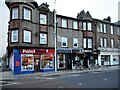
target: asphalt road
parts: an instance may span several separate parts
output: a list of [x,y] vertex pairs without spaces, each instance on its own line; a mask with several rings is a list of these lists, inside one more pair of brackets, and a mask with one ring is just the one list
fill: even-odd
[[119,85],[118,80],[119,82],[118,78],[119,80],[118,70],[112,70],[114,71],[110,70],[112,71],[105,71],[93,72],[93,71],[85,73],[77,74],[60,75],[58,76],[41,77],[37,77],[37,76],[33,78],[21,79],[5,81],[1,82],[3,83],[2,88],[118,88]]

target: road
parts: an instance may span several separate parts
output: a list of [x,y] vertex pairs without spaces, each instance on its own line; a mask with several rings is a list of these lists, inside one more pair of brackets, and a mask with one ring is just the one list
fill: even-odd
[[76,74],[72,74],[62,75],[54,76],[38,77],[37,76],[33,78],[21,79],[7,81],[3,81],[3,83],[2,87],[5,88],[118,88],[118,83],[119,85],[118,80],[119,82],[118,77],[119,79],[118,74],[118,70],[109,70],[111,71],[106,71],[92,72],[94,71],[84,73]]

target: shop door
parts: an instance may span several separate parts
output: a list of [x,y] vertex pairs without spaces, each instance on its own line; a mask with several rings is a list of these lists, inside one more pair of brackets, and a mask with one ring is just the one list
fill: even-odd
[[36,72],[40,70],[40,55],[34,55],[34,71],[36,71]]
[[66,54],[66,58],[67,62],[66,60],[67,64],[67,68],[68,70],[72,70],[72,64],[71,55],[70,54]]

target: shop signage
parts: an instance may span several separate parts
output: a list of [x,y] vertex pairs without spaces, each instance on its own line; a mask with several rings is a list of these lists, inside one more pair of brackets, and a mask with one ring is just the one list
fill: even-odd
[[16,65],[17,67],[20,66],[20,62],[18,61],[16,61]]
[[53,50],[55,49],[22,49],[20,50],[21,54],[46,54],[44,53],[50,54],[48,53],[52,54],[50,53],[54,54],[55,51]]

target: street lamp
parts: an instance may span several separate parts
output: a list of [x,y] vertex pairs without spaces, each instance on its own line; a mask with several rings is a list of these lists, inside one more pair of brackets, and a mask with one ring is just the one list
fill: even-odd
[[56,28],[56,23],[57,25],[56,18],[56,12],[55,7],[56,9],[55,4],[56,6],[56,0],[55,0],[54,5],[54,32],[55,44],[55,72],[57,72],[57,35],[56,31],[57,33]]

